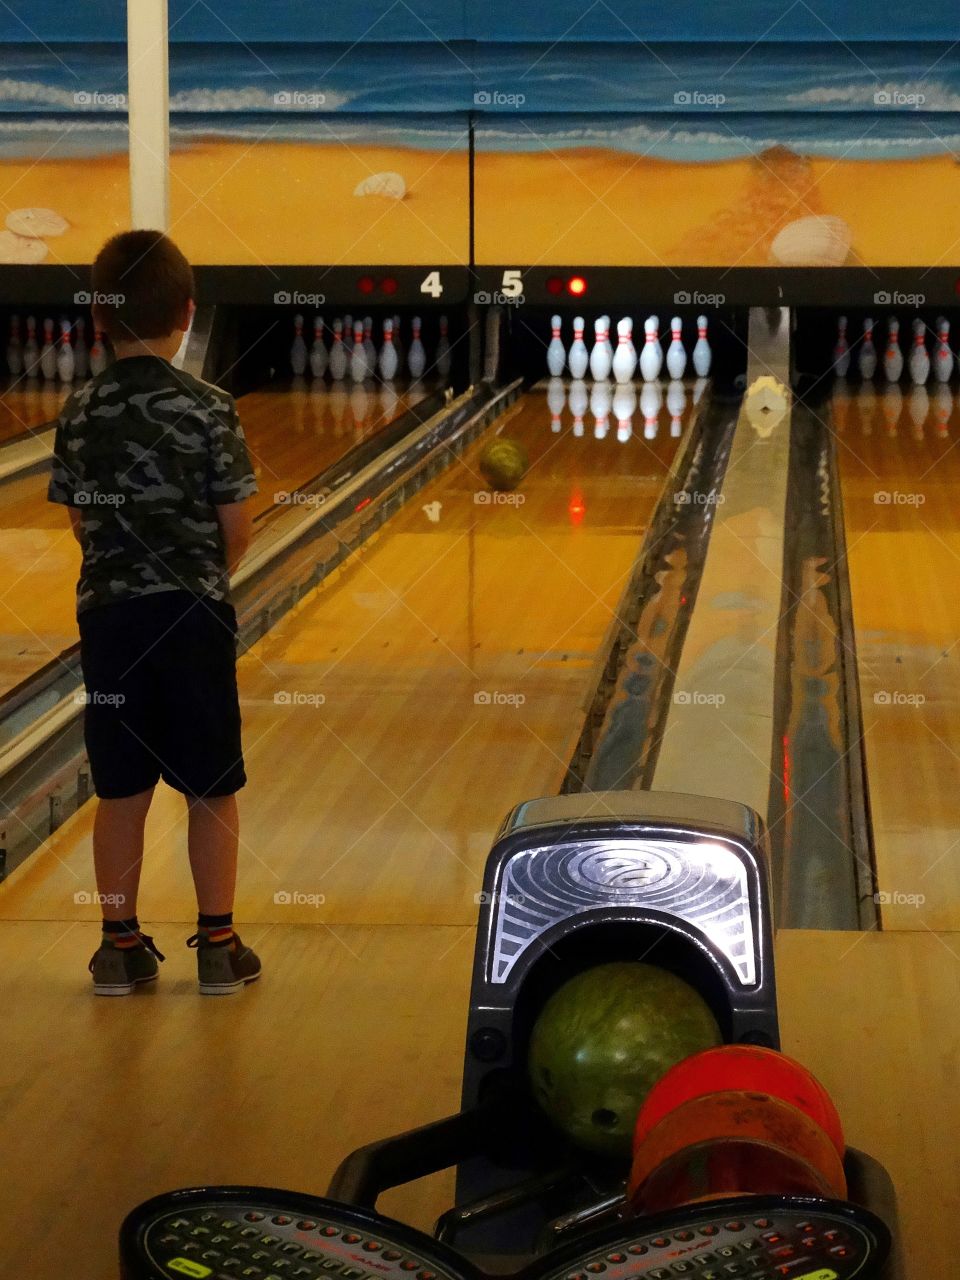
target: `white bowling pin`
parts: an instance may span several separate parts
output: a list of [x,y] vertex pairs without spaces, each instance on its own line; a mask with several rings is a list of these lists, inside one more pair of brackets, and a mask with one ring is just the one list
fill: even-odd
[[101,373],[107,367],[108,361],[107,353],[104,345],[102,332],[98,327],[94,327],[94,340],[89,353],[90,374],[95,377]]
[[676,438],[680,436],[682,431],[682,418],[686,408],[686,392],[683,382],[679,380],[674,380],[669,383],[666,401],[668,411],[671,417],[671,427],[670,431],[671,437]]
[[314,340],[310,351],[309,360],[312,376],[317,379],[322,379],[326,371],[328,363],[328,354],[323,339],[323,330],[324,326],[322,316],[317,315],[314,320]]
[[903,370],[903,358],[899,343],[899,323],[895,317],[890,317],[888,324],[888,341],[884,359],[884,371],[889,382],[894,383],[899,381]]
[[6,359],[9,372],[14,377],[18,376],[23,370],[23,351],[20,338],[20,320],[18,315],[12,315],[10,321],[10,330],[9,339],[6,350]]
[[573,436],[582,437],[584,433],[584,417],[588,408],[589,400],[586,385],[583,380],[574,380],[570,386],[568,402],[573,418]]
[[298,313],[294,318],[294,326],[295,334],[290,354],[291,369],[294,376],[302,376],[306,371],[308,355],[306,345],[303,335],[304,317]]
[[440,335],[436,351],[435,362],[438,374],[442,379],[448,380],[451,369],[452,357],[448,334],[448,321],[446,315],[440,315],[439,320],[439,331]]
[[379,362],[379,370],[381,378],[386,381],[391,381],[396,375],[398,367],[398,360],[393,338],[393,322],[390,318],[383,321],[383,344],[380,351]]
[[551,432],[560,433],[562,429],[562,420],[561,416],[566,403],[566,394],[563,379],[558,376],[551,378],[548,385],[547,402],[551,417]]
[[337,318],[333,326],[333,338],[328,360],[328,366],[331,377],[334,381],[342,381],[346,375],[349,364],[349,356],[343,340],[343,322]]
[[697,317],[698,339],[693,351],[692,360],[695,371],[700,378],[705,378],[709,375],[712,363],[712,353],[708,339],[708,320],[706,315],[701,315]]
[[552,337],[547,349],[547,364],[549,373],[554,377],[562,376],[566,363],[566,353],[561,338],[561,317],[554,314],[551,318]]
[[657,331],[657,319],[654,315],[646,320],[644,325],[645,337],[645,344],[639,358],[639,365],[641,374],[645,382],[652,382],[658,378],[662,367],[662,356],[659,352],[659,345]]
[[612,370],[616,383],[623,385],[632,381],[637,367],[637,355],[632,342],[632,331],[633,323],[631,318],[625,317],[619,321],[617,326],[618,336],[618,344],[612,360]]
[[373,371],[368,367],[367,355],[364,345],[364,328],[362,320],[358,320],[354,323],[353,334],[353,345],[350,360],[350,377],[355,382],[362,382]]
[[606,334],[604,317],[600,317],[595,322],[595,343],[590,355],[589,366],[592,377],[597,381],[602,381],[609,377],[611,371],[612,359],[606,345]]
[[667,370],[671,379],[676,380],[682,379],[686,370],[687,356],[682,340],[682,318],[674,317],[671,321],[671,342],[666,357]]
[[954,363],[954,355],[949,345],[950,323],[946,318],[941,318],[938,323],[938,340],[933,363],[935,377],[938,382],[945,383],[949,381],[952,374]]
[[838,332],[837,339],[833,352],[833,369],[836,377],[846,377],[850,364],[850,354],[847,336],[847,329],[848,321],[846,316],[840,316],[838,320]]
[[625,443],[632,434],[632,420],[637,408],[637,394],[635,386],[632,382],[618,387],[613,398],[613,413],[617,421],[617,439],[619,443]]
[[589,364],[589,354],[583,338],[585,321],[583,317],[578,316],[573,319],[574,339],[569,350],[567,360],[570,373],[573,378],[580,379],[586,374]]
[[363,343],[369,371],[371,373],[377,368],[377,354],[375,345],[372,339],[372,332],[373,322],[372,317],[368,316],[363,320],[364,332]]
[[71,339],[71,328],[69,320],[62,320],[61,325],[60,342],[56,357],[56,371],[60,381],[64,383],[69,383],[73,381],[75,374],[75,359]]
[[398,364],[398,369],[404,366],[405,349],[402,343],[401,328],[401,322],[399,314],[393,315],[393,339],[395,348],[397,352]]
[[54,343],[54,321],[49,318],[44,320],[44,341],[40,354],[40,366],[42,374],[46,379],[51,380],[57,376],[57,352]]
[[594,434],[595,438],[602,439],[608,434],[608,421],[611,408],[612,396],[612,387],[610,381],[604,380],[594,383],[590,396],[590,409],[595,419]]
[[413,335],[407,358],[409,371],[414,380],[418,380],[423,374],[426,364],[426,354],[420,337],[421,329],[421,318],[416,316],[412,320],[412,331]]
[[604,326],[604,340],[607,352],[612,362],[614,351],[610,335],[612,326],[611,317],[605,314],[602,318]]
[[915,385],[922,385],[926,383],[930,370],[930,359],[926,347],[926,327],[923,319],[917,318],[913,324],[913,344],[910,355],[909,364],[910,377]]
[[77,378],[84,379],[89,375],[89,352],[86,341],[85,332],[85,321],[83,317],[78,317],[75,326],[76,338],[74,345],[75,370]]
[[644,419],[644,438],[649,441],[657,437],[659,412],[662,405],[662,392],[658,382],[651,381],[644,384],[640,398],[640,406]]
[[858,369],[861,376],[865,381],[873,378],[877,367],[877,356],[873,338],[874,324],[873,319],[868,317],[863,322],[864,335],[858,356]]
[[39,371],[39,348],[36,338],[36,321],[34,316],[28,316],[26,322],[26,339],[23,350],[23,366],[27,376],[31,378],[36,377]]

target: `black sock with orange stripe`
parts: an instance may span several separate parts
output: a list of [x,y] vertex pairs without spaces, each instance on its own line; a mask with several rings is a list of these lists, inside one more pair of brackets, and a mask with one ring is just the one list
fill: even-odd
[[221,946],[229,946],[234,940],[233,921],[233,912],[216,915],[198,913],[197,931],[201,941],[206,945]]
[[103,944],[118,949],[124,950],[143,945],[140,936],[140,928],[137,915],[127,920],[117,921],[104,919],[102,924],[103,938]]

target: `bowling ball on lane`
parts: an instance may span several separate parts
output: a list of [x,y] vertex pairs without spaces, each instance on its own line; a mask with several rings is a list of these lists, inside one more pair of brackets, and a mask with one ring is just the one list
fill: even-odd
[[670,972],[640,962],[615,962],[592,967],[571,978],[548,999],[533,1025],[526,1068],[534,1097],[551,1120],[580,1148],[607,1156],[628,1159],[638,1113],[653,1085],[678,1061],[722,1042],[722,1035],[709,1006],[694,988]]
[[498,437],[483,449],[479,461],[479,470],[493,490],[508,492],[514,490],[523,478],[529,465],[527,453],[522,444],[509,438]]

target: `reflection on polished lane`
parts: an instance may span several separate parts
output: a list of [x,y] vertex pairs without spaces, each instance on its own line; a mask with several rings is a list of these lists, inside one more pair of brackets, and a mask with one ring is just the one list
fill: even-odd
[[37,429],[53,421],[56,417],[60,407],[69,394],[81,384],[66,385],[37,377],[33,379],[21,377],[0,387],[0,445]]
[[868,387],[833,397],[832,423],[836,433],[862,709],[868,784],[883,929],[960,929],[960,794],[956,785],[960,760],[960,525],[957,496],[960,491],[960,406],[950,385],[926,388]]

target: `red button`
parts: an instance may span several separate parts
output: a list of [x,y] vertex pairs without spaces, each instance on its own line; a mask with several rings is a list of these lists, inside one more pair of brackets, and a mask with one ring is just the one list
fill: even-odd
[[745,1230],[745,1223],[738,1221],[731,1221],[726,1224],[726,1230],[733,1232],[739,1232]]
[[831,1257],[842,1258],[846,1258],[852,1256],[853,1251],[845,1246],[840,1246],[832,1247],[829,1252]]
[[791,1258],[796,1256],[796,1249],[790,1245],[784,1245],[774,1250],[771,1256],[775,1258],[782,1259]]
[[338,1229],[332,1226],[327,1226],[322,1229],[322,1235],[329,1237],[333,1237],[339,1234]]
[[382,1248],[382,1245],[376,1241],[371,1240],[364,1243],[363,1248],[367,1251],[373,1252],[378,1251]]

